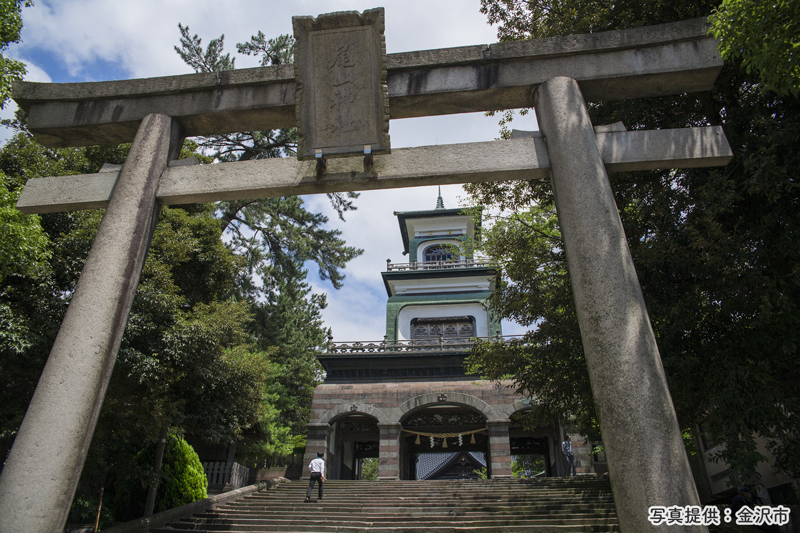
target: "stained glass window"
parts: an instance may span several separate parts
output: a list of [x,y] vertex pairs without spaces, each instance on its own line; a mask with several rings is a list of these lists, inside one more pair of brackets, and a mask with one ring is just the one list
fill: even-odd
[[455,252],[456,249],[452,245],[438,244],[426,249],[424,253],[425,262],[450,261],[457,259]]

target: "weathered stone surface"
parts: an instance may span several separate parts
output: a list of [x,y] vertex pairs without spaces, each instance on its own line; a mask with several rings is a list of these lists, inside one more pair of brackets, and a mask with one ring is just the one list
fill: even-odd
[[368,148],[371,153],[390,153],[389,118],[385,39],[384,35],[385,19],[383,7],[358,13],[353,11],[325,14],[318,17],[293,17],[294,34],[296,41],[294,49],[296,84],[296,118],[300,135],[296,157],[301,160],[311,160],[318,154],[325,158],[363,155]]
[[[289,158],[193,166],[170,166],[162,179],[157,198],[165,205],[278,196],[282,195],[381,189],[428,185],[520,179],[547,178],[550,166],[544,138],[538,136],[502,141],[397,149],[390,155],[375,157],[373,173],[364,173],[362,161],[354,159],[332,160],[323,179],[317,179],[314,162],[300,162]],[[721,127],[604,133],[596,134],[597,143],[608,171],[648,170],[658,168],[688,168],[725,165],[733,156]],[[105,207],[113,186],[113,175],[90,174],[29,180],[17,204],[23,213],[41,213]]]
[[82,272],[78,283],[32,400],[0,477],[0,514],[3,532],[53,532],[62,530],[78,482],[111,374],[158,214],[156,196],[159,180],[169,158],[180,149],[179,129],[170,118],[162,115],[150,115],[144,119],[132,146]]
[[489,438],[489,458],[491,462],[491,467],[490,471],[492,479],[512,478],[512,465],[509,434],[509,419],[501,419],[499,420],[486,420]]
[[[67,100],[59,99],[28,105],[30,119],[35,125],[37,140],[48,146],[76,146],[114,144],[131,141],[143,116],[149,113],[166,112],[178,120],[189,135],[200,135],[230,131],[249,131],[263,129],[266,124],[276,128],[294,126],[295,83],[291,78],[284,82],[267,81],[260,85],[223,83],[213,88],[205,88],[205,84],[199,89],[176,94],[161,94],[89,100]],[[88,83],[69,84],[74,91],[81,91]],[[36,84],[57,86],[62,84]],[[225,81],[225,76],[221,76],[220,81]]]
[[380,432],[379,463],[378,480],[396,480],[400,479],[399,473],[400,465],[400,457],[397,451],[400,447],[400,439],[402,432],[402,425],[399,423],[377,423]]
[[[527,107],[531,105],[530,88],[555,76],[570,76],[578,81],[587,101],[600,101],[710,90],[723,63],[714,40],[707,36],[707,24],[702,18],[677,23],[626,30],[516,42],[387,55],[387,74],[391,119]],[[295,126],[295,84],[292,65],[239,70],[215,74],[194,74],[150,79],[92,83],[52,84],[17,82],[14,86],[14,98],[29,114],[29,127],[43,144],[54,147],[131,142],[139,120],[148,113],[159,112],[176,118],[189,136]]]
[[96,174],[88,174],[65,176],[50,178],[28,180],[21,196],[25,196],[24,200],[18,202],[17,207],[24,213],[35,213],[58,212],[62,211],[68,206],[67,210],[100,209],[107,207],[118,176],[118,172],[100,172]]
[[[546,138],[552,166],[552,182],[587,364],[603,435],[603,439],[621,530],[625,532],[663,531],[670,528],[653,526],[647,519],[649,506],[700,505],[655,339],[617,208],[591,123],[577,81],[567,78],[554,78],[539,86],[536,96],[536,111],[540,127]],[[699,526],[686,531],[707,531]]]

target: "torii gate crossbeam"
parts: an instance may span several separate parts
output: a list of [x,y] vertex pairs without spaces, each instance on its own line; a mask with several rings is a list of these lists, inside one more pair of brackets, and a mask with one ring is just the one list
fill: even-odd
[[[555,76],[567,76],[577,80],[587,101],[604,101],[709,91],[724,64],[716,49],[716,41],[707,36],[707,24],[702,18],[683,22],[626,30],[534,40],[392,54],[387,55],[390,118],[394,119],[531,107],[531,89]],[[142,118],[151,112],[172,116],[181,126],[186,137],[295,126],[295,86],[293,65],[277,66],[142,79],[66,84],[14,82],[14,99],[28,114],[28,129],[47,147],[76,146],[132,142]]]
[[[27,213],[108,207],[30,407],[0,478],[0,518],[3,532],[56,532],[62,528],[80,476],[161,204],[305,193],[551,176],[592,384],[601,419],[620,526],[623,532],[659,530],[647,520],[649,505],[699,505],[658,351],[606,173],[611,170],[725,165],[732,155],[720,128],[638,132],[594,133],[584,99],[599,101],[710,90],[723,64],[703,20],[589,35],[392,55],[387,62],[391,118],[409,117],[535,106],[544,138],[416,149],[376,157],[371,170],[362,172],[352,160],[332,161],[322,177],[307,163],[290,160],[191,167],[169,166],[183,136],[283,127],[294,125],[294,81],[285,67],[90,84],[14,84],[14,98],[29,114],[29,129],[46,146],[76,146],[134,141],[129,156],[119,173],[36,180],[27,185],[18,206]],[[80,189],[52,187],[59,179]],[[427,154],[427,168],[418,166],[420,154]]]

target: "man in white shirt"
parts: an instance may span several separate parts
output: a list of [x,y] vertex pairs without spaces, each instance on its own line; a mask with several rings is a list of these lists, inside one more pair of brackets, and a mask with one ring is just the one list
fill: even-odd
[[324,452],[317,452],[317,458],[313,459],[309,466],[311,472],[309,485],[305,502],[311,502],[311,493],[315,482],[319,483],[318,501],[321,501],[323,497],[323,486],[325,465],[323,460]]
[[567,471],[567,476],[569,476],[569,472],[571,468],[573,478],[576,476],[576,465],[570,436],[566,434],[566,440],[562,442],[562,450],[565,455],[568,464]]

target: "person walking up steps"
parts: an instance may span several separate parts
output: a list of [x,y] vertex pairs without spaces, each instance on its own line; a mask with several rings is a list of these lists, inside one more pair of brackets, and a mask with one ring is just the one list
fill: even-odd
[[324,459],[323,461],[324,452],[317,452],[317,458],[313,459],[309,466],[311,472],[309,485],[306,497],[305,502],[311,502],[311,494],[315,482],[319,482],[318,497],[318,501],[321,501],[323,497],[323,486],[325,466]]

